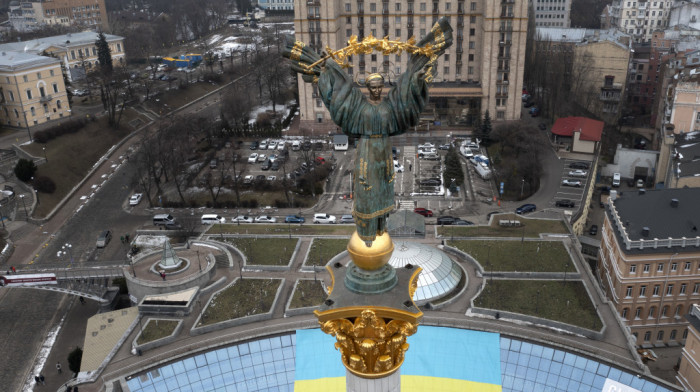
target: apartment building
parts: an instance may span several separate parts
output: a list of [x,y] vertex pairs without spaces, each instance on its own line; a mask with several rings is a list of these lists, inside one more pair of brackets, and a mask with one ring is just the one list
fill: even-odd
[[108,29],[108,23],[105,0],[42,0],[40,1],[14,1],[10,3],[8,16],[10,22],[15,29],[21,32],[36,29],[46,25],[52,25],[79,26],[98,31]]
[[700,306],[694,303],[685,319],[688,321],[688,332],[685,346],[682,351],[678,373],[676,377],[677,382],[687,391],[695,392],[700,391]]
[[[99,64],[95,43],[98,38],[98,33],[88,31],[86,32],[76,33],[40,38],[32,40],[0,44],[0,51],[38,54],[47,53],[60,59],[66,69],[70,71],[68,75],[70,80],[77,80],[83,78],[86,73]],[[123,38],[115,35],[104,34],[110,48],[114,65],[118,66],[126,63]]]
[[258,0],[257,5],[261,8],[265,10],[294,10],[294,0]]
[[700,195],[700,188],[682,188],[628,191],[618,196],[613,193],[606,207],[597,272],[601,286],[614,305],[623,321],[629,326],[638,346],[647,347],[682,344],[687,336],[687,322],[683,317],[700,298],[700,209],[696,208]]
[[0,55],[0,99],[2,110],[0,110],[0,124],[27,129],[54,119],[69,117],[71,113],[59,59],[27,53],[2,51]]
[[[437,62],[437,74],[430,88],[431,101],[422,116],[425,123],[447,125],[456,124],[464,113],[483,113],[488,109],[494,121],[519,119],[521,114],[521,98],[527,25],[527,0],[521,0],[431,0],[335,0],[331,1],[297,0],[295,4],[295,38],[321,52],[328,46],[333,49],[344,48],[352,35],[362,39],[370,35],[405,41],[413,35],[419,41],[440,17],[448,17],[453,30],[453,44]],[[305,83],[298,77],[300,102],[301,130],[336,130],[329,114],[316,94],[315,86]],[[372,72],[384,72],[394,79],[406,69],[408,55],[386,55],[376,53],[352,56],[347,73],[362,80],[362,75]]]
[[675,1],[659,1],[647,0],[643,1],[627,0],[613,0],[612,4],[608,5],[603,12],[601,19],[607,26],[614,27],[633,36],[634,42],[639,43],[647,43],[651,41],[652,33],[656,30],[663,30],[669,26],[669,19],[671,8]]
[[569,28],[571,23],[570,14],[572,0],[530,0],[535,16],[535,26],[552,27],[558,27]]

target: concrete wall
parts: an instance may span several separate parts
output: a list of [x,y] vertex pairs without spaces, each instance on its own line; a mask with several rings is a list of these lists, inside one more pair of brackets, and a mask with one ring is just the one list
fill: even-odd
[[[160,320],[174,321],[178,321],[178,323],[172,334],[166,337],[139,345],[137,344],[138,338],[141,336],[142,332],[141,330],[134,339],[132,343],[132,348],[135,350],[145,351],[166,345],[172,343],[179,334],[183,327],[183,320],[162,319]],[[155,323],[156,318],[149,318],[147,322],[143,324],[144,329],[149,321],[154,321]]]
[[620,172],[623,180],[634,178],[635,167],[648,167],[648,177],[653,178],[656,172],[656,165],[658,158],[659,151],[653,151],[633,149],[623,148],[618,144],[613,163],[607,165],[601,169],[601,176],[612,177],[613,173]]
[[[314,310],[318,310],[319,306],[308,307],[298,308],[290,308],[292,299],[297,288],[298,284],[301,279],[296,281],[294,285],[291,293],[285,307],[285,317],[288,317],[305,314],[312,314]],[[303,279],[306,280],[312,280],[310,279]],[[322,279],[321,281],[322,285],[323,283]]]

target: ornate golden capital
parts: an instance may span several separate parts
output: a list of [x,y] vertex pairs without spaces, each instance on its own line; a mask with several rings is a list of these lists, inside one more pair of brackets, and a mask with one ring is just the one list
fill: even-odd
[[395,319],[388,321],[378,316],[373,309],[364,309],[352,322],[347,318],[329,320],[324,322],[320,321],[322,331],[336,337],[335,348],[340,351],[343,364],[351,373],[364,378],[378,378],[387,376],[398,370],[403,362],[405,353],[409,346],[405,339],[416,332],[418,323]]

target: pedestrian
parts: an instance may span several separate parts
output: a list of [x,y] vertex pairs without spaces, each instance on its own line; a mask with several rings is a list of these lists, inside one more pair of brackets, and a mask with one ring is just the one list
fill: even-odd
[[409,172],[413,171],[412,170],[412,163],[409,163]]
[[70,386],[68,386],[66,390],[66,392],[72,392],[73,390],[74,389]]
[[125,237],[127,244],[130,240],[130,235],[127,233],[125,236]]
[[85,300],[83,296],[80,296],[79,299],[82,305],[85,305]]
[[167,280],[166,279],[166,275],[164,271],[162,271],[160,272],[160,276],[161,276],[163,281]]
[[57,372],[60,374],[62,373],[62,368],[60,362],[57,362],[56,365]]
[[35,381],[37,385],[40,384],[40,380],[38,375],[34,377]]
[[80,392],[78,390],[78,386],[74,386],[73,388],[73,392]]
[[39,377],[39,379],[42,385],[45,385],[45,378],[43,374],[40,374]]
[[125,239],[124,236],[120,236],[120,240],[123,245],[125,243]]
[[13,266],[11,266],[11,271],[12,269],[13,274],[16,274],[16,268]]

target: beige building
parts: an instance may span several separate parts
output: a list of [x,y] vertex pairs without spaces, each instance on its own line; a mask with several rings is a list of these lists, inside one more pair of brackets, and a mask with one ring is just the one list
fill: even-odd
[[[419,41],[440,17],[448,17],[453,30],[453,44],[437,62],[438,73],[430,89],[431,101],[422,117],[427,121],[446,125],[459,123],[466,113],[484,113],[487,109],[494,120],[512,120],[521,118],[521,98],[527,25],[527,0],[477,1],[449,0],[445,1],[409,0],[342,0],[324,1],[305,1],[295,1],[295,38],[321,51],[328,46],[334,49],[345,47],[352,35],[362,38],[369,36],[406,40],[413,35]],[[307,85],[298,77],[300,101],[301,130],[334,130],[335,126],[312,85]],[[384,72],[398,76],[406,67],[408,56],[386,56],[376,53],[353,56],[348,71],[353,77],[372,72]]]
[[570,24],[571,0],[558,0],[554,1],[548,0],[529,0],[534,12],[536,26],[569,28]]
[[41,1],[12,1],[9,6],[9,20],[13,27],[20,32],[33,30],[49,25],[79,26],[98,31],[106,30],[108,26],[105,0],[43,0]]
[[667,1],[613,0],[611,4],[606,7],[601,18],[605,27],[614,27],[633,36],[635,43],[647,43],[651,41],[652,37],[652,33],[656,30],[663,30],[668,27],[671,7],[676,2],[675,0]]
[[697,207],[697,202],[700,198],[700,188],[663,189],[633,192],[624,192],[623,196],[617,197],[613,194],[606,208],[597,272],[601,286],[614,305],[623,321],[629,326],[638,346],[646,347],[681,344],[686,340],[687,322],[683,317],[694,303],[700,302],[700,234],[697,227],[700,223],[700,211]]
[[668,91],[673,94],[670,119],[670,124],[673,124],[674,134],[687,133],[700,130],[700,101],[698,98],[700,95],[700,86],[698,82],[700,75],[695,74],[677,83],[674,88]]
[[[60,59],[66,69],[70,71],[68,75],[70,80],[80,79],[94,67],[99,64],[95,43],[99,37],[97,33],[89,31],[42,38],[32,40],[0,44],[0,51],[11,51],[38,54],[47,53]],[[123,41],[123,37],[105,34],[106,39],[110,47],[114,66],[122,65],[126,63]]]
[[68,101],[59,59],[24,53],[3,51],[0,57],[0,85],[2,108],[0,112],[0,124],[30,129],[32,126],[44,123],[51,120],[70,116],[71,112]]
[[687,391],[696,392],[700,391],[700,306],[694,303],[685,319],[689,322],[687,338],[685,346],[682,351],[681,360],[679,366],[678,374],[676,377],[678,383]]

